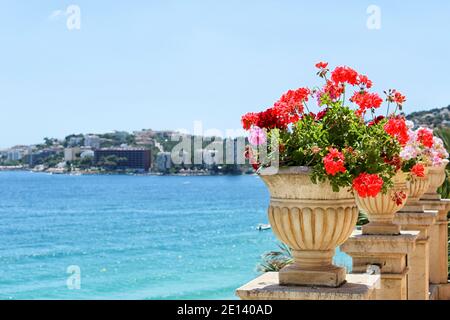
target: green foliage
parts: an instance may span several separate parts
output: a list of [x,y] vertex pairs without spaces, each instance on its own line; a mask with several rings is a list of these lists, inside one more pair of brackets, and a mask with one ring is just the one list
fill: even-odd
[[4,159],[6,160],[0,160],[0,165],[5,166],[18,166],[22,164],[22,162],[21,161],[13,160],[8,160]]
[[122,164],[128,160],[127,158],[123,157],[119,157],[115,155],[109,155],[109,156],[102,157],[98,163],[99,166],[111,170],[115,170],[119,168]]
[[81,158],[79,161],[80,166],[86,167],[90,167],[94,165],[94,161],[93,157],[84,157],[86,158]]
[[267,253],[262,256],[262,260],[258,266],[257,265],[257,270],[264,273],[269,272],[277,272],[286,266],[292,263],[293,259],[291,251],[287,245],[283,244],[278,244],[279,250],[273,251]]
[[[314,183],[329,181],[334,191],[339,191],[339,189],[351,187],[354,179],[362,173],[377,174],[384,180],[383,191],[386,192],[392,185],[392,178],[396,172],[396,168],[386,160],[390,161],[399,155],[401,148],[397,140],[385,132],[384,126],[388,120],[384,120],[369,126],[350,108],[342,105],[342,101],[330,102],[323,118],[319,120],[310,115],[305,115],[288,130],[280,130],[274,129],[269,132],[269,140],[277,139],[280,147],[280,166],[304,166],[313,168],[311,178]],[[329,152],[330,148],[335,148],[345,156],[345,164],[346,172],[333,175],[327,173],[323,160]],[[269,150],[268,162],[262,162],[263,166],[273,160],[273,151]]]
[[357,224],[358,226],[362,226],[368,224],[369,222],[369,220],[367,214],[363,213],[364,212],[359,212]]
[[75,161],[68,162],[69,167],[73,167],[72,166],[76,168],[87,169],[92,167],[95,165],[93,156],[92,158],[90,155],[89,157],[85,157],[80,159],[73,160]]
[[63,161],[63,154],[61,153],[57,153],[59,154],[54,154],[42,159],[38,160],[36,164],[37,165],[43,165],[49,168],[53,168],[57,166],[59,163]]

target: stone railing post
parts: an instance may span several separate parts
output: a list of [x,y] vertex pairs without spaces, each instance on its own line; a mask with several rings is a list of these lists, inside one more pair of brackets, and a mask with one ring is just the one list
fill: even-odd
[[353,273],[360,274],[367,272],[367,268],[374,265],[380,267],[381,284],[375,291],[374,296],[375,300],[407,300],[407,276],[409,269],[407,265],[407,255],[414,251],[419,232],[414,231],[410,232],[403,232],[399,235],[365,235],[358,231],[356,231],[345,244],[341,246],[341,250],[350,255],[353,259]]
[[434,224],[431,226],[429,234],[430,242],[430,260],[429,279],[431,285],[437,288],[438,294],[438,299],[443,300],[450,300],[450,286],[448,282],[448,213],[450,209],[450,199],[443,199],[436,193],[427,193],[420,201],[426,212],[437,212],[437,216]]
[[408,300],[429,300],[429,270],[430,266],[429,261],[430,252],[429,247],[429,237],[430,231],[435,222],[437,212],[433,211],[427,211],[421,210],[412,206],[406,206],[402,211],[398,212],[396,216],[395,222],[401,226],[402,230],[409,231],[420,231],[416,244],[416,250],[407,255],[407,264],[410,269],[407,279],[408,287]]
[[439,204],[430,206],[428,201],[424,201],[424,207],[427,209],[426,212],[438,212],[435,223],[431,226],[430,235],[430,284],[447,284],[448,280],[448,225],[447,214],[450,208],[450,200],[444,200]]
[[429,231],[435,222],[437,212],[425,212],[423,206],[420,202],[420,198],[425,194],[430,187],[430,181],[429,168],[427,168],[426,176],[422,177],[411,175],[408,185],[408,199],[405,207],[398,212],[395,217],[394,222],[401,227],[402,231],[420,231],[416,246],[416,251],[408,253],[407,260],[407,264],[410,269],[408,276],[408,300],[429,300],[430,296],[429,291]]
[[445,182],[446,176],[446,168],[449,162],[448,160],[444,160],[441,166],[434,166],[429,169],[428,178],[430,182],[430,186],[424,195],[420,198],[420,202],[425,212],[438,212],[434,223],[431,227],[429,231],[430,261],[429,278],[431,284],[430,289],[433,299],[446,300],[450,300],[450,286],[448,280],[448,213],[450,209],[450,200],[441,198],[441,196],[438,192],[438,188]]

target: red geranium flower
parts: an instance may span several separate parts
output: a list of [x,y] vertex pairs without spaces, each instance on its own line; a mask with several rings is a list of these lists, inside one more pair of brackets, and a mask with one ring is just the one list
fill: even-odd
[[401,169],[402,165],[402,161],[401,157],[397,156],[395,156],[391,159],[390,159],[385,156],[384,157],[384,163],[392,165],[398,172]]
[[376,108],[375,109],[380,107],[383,101],[379,96],[378,94],[374,93],[367,93],[369,92],[362,90],[364,91],[359,91],[354,94],[350,100],[352,102],[358,105],[359,106],[358,115],[362,115],[363,114],[368,110],[374,108]]
[[311,91],[307,88],[300,88],[296,90],[290,90],[284,94],[282,96],[275,104],[274,107],[282,110],[288,113],[298,113],[302,114],[304,111],[304,102],[307,102]]
[[384,128],[387,133],[398,140],[401,145],[404,146],[406,145],[409,139],[408,131],[408,127],[407,127],[405,118],[403,117],[392,117],[385,126]]
[[417,177],[422,178],[426,177],[425,176],[425,167],[421,164],[417,164],[411,169],[411,173]]
[[425,128],[420,128],[417,133],[417,140],[421,143],[426,147],[428,148],[432,148],[434,143],[433,132],[432,130]]
[[[331,81],[327,81],[326,85],[324,86],[322,90],[321,95],[325,93],[326,94],[328,94],[331,100],[336,100],[340,98],[344,92],[344,86],[341,84],[337,84]],[[319,99],[320,101],[320,96]]]
[[324,69],[328,67],[328,63],[324,62],[320,62],[315,65],[316,67],[316,68],[320,69]]
[[380,123],[381,121],[385,119],[385,117],[383,116],[379,116],[377,117],[372,121],[369,122],[368,125],[370,127],[374,125],[376,125]]
[[398,104],[401,105],[406,101],[406,97],[404,96],[399,92],[395,91],[394,97],[394,101]]
[[359,75],[358,78],[358,83],[357,83],[359,86],[363,86],[368,89],[369,89],[373,86],[373,82],[370,79],[369,80],[367,76],[363,75]]
[[401,191],[399,192],[395,192],[392,197],[392,199],[396,204],[397,206],[401,206],[403,203],[407,198],[407,196],[405,192]]
[[260,166],[261,165],[257,163],[253,163],[252,166],[255,171],[258,171]]
[[363,198],[372,197],[376,197],[381,191],[384,183],[382,178],[378,174],[373,174],[361,173],[353,182],[353,187],[355,191],[357,191],[358,195]]
[[336,149],[332,148],[330,148],[328,156],[324,157],[323,161],[327,174],[334,176],[338,174],[339,173],[345,173],[346,171],[344,159],[345,161],[345,159],[344,155]]
[[342,67],[337,67],[332,73],[331,79],[337,84],[342,84],[347,83],[353,86],[357,84],[358,82],[358,73],[354,70],[351,68],[344,66]]
[[258,114],[258,118],[256,124],[256,126],[260,128],[269,130],[277,128],[282,129],[286,129],[289,123],[289,118],[288,120],[287,114],[278,109],[274,108],[270,108],[265,111]]
[[318,113],[315,118],[316,121],[320,121],[321,120],[325,117],[329,110],[328,108],[327,108],[323,110]]
[[257,113],[246,113],[242,118],[242,123],[243,127],[245,130],[249,130],[251,127],[255,125],[258,120],[259,117]]

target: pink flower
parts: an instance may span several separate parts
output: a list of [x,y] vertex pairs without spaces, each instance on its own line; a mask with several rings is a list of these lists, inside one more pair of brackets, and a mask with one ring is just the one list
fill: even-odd
[[402,150],[400,154],[400,157],[404,160],[409,161],[409,160],[417,158],[420,152],[414,145],[406,145]]
[[252,145],[257,146],[265,144],[267,141],[267,136],[265,130],[262,129],[258,127],[252,127],[252,130],[251,128],[250,133],[249,140]]
[[440,155],[434,152],[432,154],[432,165],[435,167],[439,167],[443,164],[443,160]]
[[449,158],[449,154],[445,148],[443,141],[439,138],[438,137],[434,137],[434,142],[433,144],[432,151],[438,154],[438,155],[441,159],[445,159]]

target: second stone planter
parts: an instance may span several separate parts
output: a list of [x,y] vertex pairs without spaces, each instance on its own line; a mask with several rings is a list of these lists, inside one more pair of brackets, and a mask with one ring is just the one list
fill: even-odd
[[446,177],[446,167],[448,166],[449,162],[448,160],[443,160],[443,162],[441,166],[437,166],[431,167],[429,169],[428,176],[430,184],[429,188],[428,189],[423,197],[423,199],[428,200],[440,200],[440,196],[437,191],[439,187],[441,187],[445,181]]
[[260,175],[269,189],[271,197],[270,206],[268,212],[270,223],[277,238],[289,246],[292,250],[294,263],[280,271],[279,277],[281,285],[338,287],[345,282],[346,269],[333,265],[333,258],[336,248],[347,240],[355,228],[358,216],[358,210],[353,195],[345,189],[334,193],[329,183],[313,184],[310,179],[310,169],[303,167],[290,167],[292,168],[281,169],[276,175]]
[[[394,187],[385,194],[380,193],[378,196],[374,197],[361,198],[355,191],[355,199],[359,209],[368,215],[370,223],[364,226],[363,227],[363,234],[370,235],[400,235],[400,227],[394,223],[395,214],[405,206],[408,195],[408,189],[406,176],[403,172],[399,172],[394,178]],[[397,203],[395,200],[400,194],[404,194],[406,197],[401,204]]]
[[424,210],[423,205],[420,200],[424,195],[430,187],[431,181],[433,180],[434,174],[429,174],[431,168],[426,167],[425,172],[425,177],[420,177],[412,176],[407,184],[408,188],[409,197],[405,208],[402,209],[402,211],[407,212],[421,212]]

